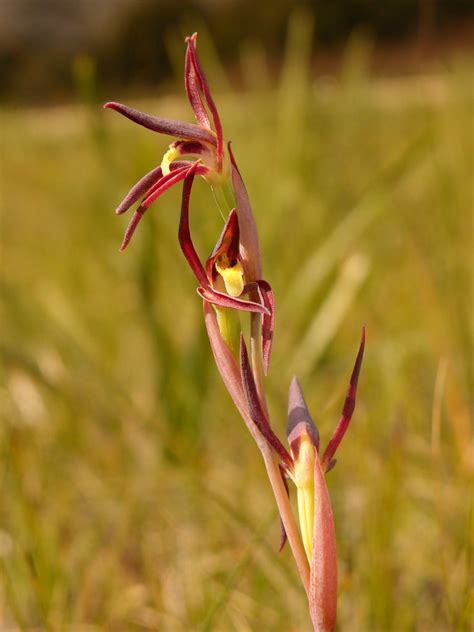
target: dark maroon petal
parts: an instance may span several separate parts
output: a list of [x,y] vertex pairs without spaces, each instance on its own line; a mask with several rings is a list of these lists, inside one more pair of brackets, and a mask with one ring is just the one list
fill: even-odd
[[104,108],[113,109],[134,122],[146,128],[156,132],[179,138],[190,139],[207,142],[215,146],[217,145],[216,135],[211,131],[197,125],[175,120],[149,115],[119,103],[113,102],[109,102],[104,105]]
[[162,177],[162,171],[161,166],[158,166],[141,178],[130,190],[117,208],[115,212],[120,215],[128,210],[154,183]]
[[318,431],[311,417],[299,383],[296,377],[293,377],[290,385],[288,405],[288,416],[287,433],[288,441],[292,449],[293,455],[297,457],[299,447],[299,443],[302,433],[306,433],[318,452],[320,440]]
[[[124,214],[140,197],[146,193],[150,194],[152,187],[154,191],[155,186],[159,186],[163,180],[162,170],[161,166],[158,166],[141,178],[130,190],[126,196],[119,205],[116,210],[116,214]],[[175,171],[184,167],[190,167],[192,163],[188,161],[175,161],[170,166],[171,171]]]
[[271,287],[266,281],[258,280],[257,283],[258,289],[261,299],[263,305],[268,309],[269,313],[264,315],[262,321],[262,350],[263,366],[265,375],[268,374],[269,365],[275,322],[275,304],[274,295]]
[[209,280],[212,278],[212,268],[217,257],[225,253],[227,256],[230,262],[239,258],[239,230],[238,217],[235,209],[232,209],[230,213],[220,236],[220,237],[206,263],[206,269]]
[[140,206],[134,213],[127,227],[122,243],[120,247],[120,252],[122,252],[126,249],[132,238],[135,232],[137,227],[143,216],[146,210]]
[[197,33],[194,34],[186,39],[188,46],[189,57],[195,71],[197,80],[213,119],[217,140],[217,170],[219,171],[222,163],[223,153],[223,135],[219,115],[213,99],[211,95],[207,81],[200,65],[197,53],[196,46]]
[[[285,545],[287,540],[287,536],[285,528],[282,520],[280,515],[280,541],[279,545],[278,552],[282,551]],[[290,497],[290,492],[286,476],[285,471],[279,463],[279,469],[282,479],[288,498]]]
[[260,401],[249,360],[245,341],[241,333],[240,346],[240,367],[243,387],[247,402],[250,416],[268,443],[275,451],[281,459],[283,465],[288,471],[292,471],[293,467],[293,460],[279,439],[273,431],[267,417],[264,412]]
[[180,221],[178,235],[179,241],[182,251],[195,275],[202,286],[207,288],[208,282],[204,268],[194,247],[191,237],[189,223],[189,204],[191,189],[199,164],[195,162],[192,167],[187,172],[183,187]]
[[226,294],[216,291],[207,282],[205,286],[199,287],[197,290],[202,299],[212,304],[237,310],[264,314],[266,312],[266,308],[260,304],[254,302],[232,297]]
[[179,150],[180,155],[183,156],[189,155],[200,156],[204,153],[211,150],[208,145],[198,141],[190,140],[181,140],[173,143],[173,144],[169,146]]
[[334,433],[325,450],[322,460],[323,469],[326,468],[331,461],[346,432],[355,408],[357,387],[365,345],[365,326],[362,330],[361,342],[351,377],[348,391],[343,408],[341,417]]
[[189,44],[186,51],[185,66],[185,86],[188,98],[198,123],[204,128],[211,129],[209,118],[202,101],[201,96],[197,82],[196,72],[191,57],[191,53]]
[[[188,162],[180,162],[178,168],[163,177],[149,189],[148,195],[137,208],[129,223],[121,246],[120,251],[124,251],[130,242],[144,214],[151,205],[155,201],[170,188],[175,184],[184,179],[194,163]],[[206,171],[202,173],[207,173],[207,168],[199,166]]]
[[332,470],[335,466],[337,462],[337,460],[336,459],[332,459],[326,466],[325,468],[325,472],[326,474]]
[[161,195],[174,185],[183,180],[184,180],[193,163],[189,163],[189,165],[175,170],[164,176],[156,183],[151,187],[141,205],[146,211]]

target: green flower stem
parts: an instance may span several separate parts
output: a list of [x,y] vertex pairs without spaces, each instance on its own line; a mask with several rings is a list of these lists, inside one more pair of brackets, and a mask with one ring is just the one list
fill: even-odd
[[217,321],[221,336],[233,355],[237,362],[239,362],[241,324],[239,312],[235,309],[215,306]]

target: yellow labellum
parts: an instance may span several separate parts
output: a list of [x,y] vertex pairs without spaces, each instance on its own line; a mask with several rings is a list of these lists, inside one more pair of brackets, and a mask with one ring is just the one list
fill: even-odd
[[312,558],[312,545],[314,525],[314,476],[315,448],[308,435],[305,432],[301,437],[301,441],[299,446],[298,455],[294,462],[294,481],[297,488],[297,501],[300,527],[302,539],[306,554],[310,563]]
[[236,310],[218,306],[214,306],[220,333],[223,340],[237,360],[239,356],[240,346],[240,337],[241,327],[239,314]]
[[242,265],[239,261],[235,262],[233,265],[229,265],[227,255],[223,255],[218,258],[215,264],[217,271],[221,276],[224,282],[226,291],[231,297],[238,297],[242,294],[244,287],[244,281]]
[[176,158],[180,156],[180,153],[178,149],[171,146],[168,150],[164,155],[162,159],[161,166],[163,175],[168,175],[170,172],[170,165]]

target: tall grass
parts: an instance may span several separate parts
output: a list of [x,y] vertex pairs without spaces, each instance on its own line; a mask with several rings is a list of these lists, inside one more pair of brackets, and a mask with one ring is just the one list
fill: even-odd
[[[304,598],[288,550],[277,555],[278,523],[261,462],[213,367],[192,277],[176,246],[178,191],[170,191],[147,216],[126,255],[117,253],[125,223],[111,212],[130,184],[159,161],[167,141],[115,118],[105,119],[89,105],[55,110],[4,110],[2,331],[3,375],[0,434],[0,627],[5,630],[249,630],[300,631],[309,628]],[[276,290],[278,316],[273,360],[268,382],[275,427],[283,433],[288,379],[297,372],[323,437],[328,437],[337,421],[362,324],[367,324],[368,344],[356,413],[336,469],[328,476],[336,519],[340,566],[339,629],[382,632],[468,630],[469,569],[472,563],[472,439],[469,428],[472,382],[470,304],[472,249],[472,60],[441,69],[430,77],[386,81],[370,79],[366,71],[369,48],[354,40],[340,82],[313,81],[308,64],[308,23],[294,21],[280,85],[255,80],[267,63],[259,48],[245,47],[242,66],[245,91],[217,94],[227,138],[231,138],[247,184],[262,237],[265,275]],[[200,251],[207,255],[222,224],[211,197],[198,182],[191,221]],[[137,104],[173,118],[188,117],[183,97]],[[89,66],[78,66],[86,94]]]

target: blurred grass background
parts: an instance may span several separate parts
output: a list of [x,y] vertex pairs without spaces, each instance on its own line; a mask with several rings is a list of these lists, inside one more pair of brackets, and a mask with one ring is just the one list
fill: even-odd
[[[211,359],[194,280],[176,245],[179,191],[171,191],[147,214],[130,248],[122,256],[117,251],[127,219],[114,217],[113,209],[131,185],[160,160],[168,141],[100,110],[92,61],[78,58],[74,74],[83,105],[45,109],[3,108],[2,212],[2,368],[0,444],[0,630],[300,631],[310,629],[305,600],[288,548],[278,555],[278,520],[260,458],[221,383]],[[472,203],[473,59],[465,55],[431,75],[387,80],[369,77],[370,44],[354,36],[348,43],[339,80],[314,79],[310,67],[311,20],[297,13],[290,22],[283,67],[277,85],[270,80],[262,50],[255,46],[241,49],[242,91],[233,92],[205,33],[199,48],[219,105],[226,137],[230,139],[250,194],[262,240],[265,277],[275,288],[278,312],[273,360],[267,383],[274,428],[284,436],[287,386],[293,372],[298,375],[325,444],[337,422],[363,324],[367,326],[368,342],[354,419],[328,480],[335,512],[339,559],[339,630],[379,632],[468,630],[472,541],[472,438],[470,432],[472,377]],[[223,225],[208,189],[200,181],[195,188],[192,219],[196,243],[206,257]],[[179,97],[129,101],[130,105],[168,117],[191,119],[183,92]],[[184,46],[169,40],[169,53],[180,76]]]

